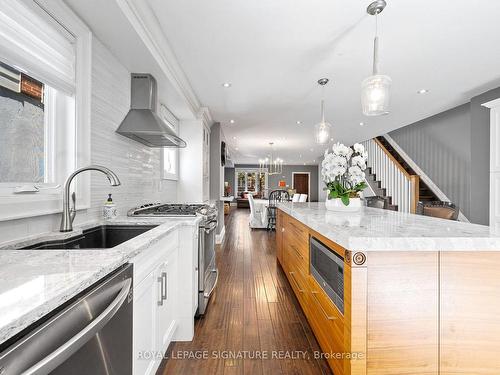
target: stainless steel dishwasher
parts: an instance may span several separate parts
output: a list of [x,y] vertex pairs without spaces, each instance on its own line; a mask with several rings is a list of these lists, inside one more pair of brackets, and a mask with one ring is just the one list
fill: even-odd
[[125,375],[132,374],[132,304],[132,290],[133,273],[132,265],[127,265],[98,283],[45,321],[25,334],[0,354],[0,375],[43,375],[48,374],[63,375]]

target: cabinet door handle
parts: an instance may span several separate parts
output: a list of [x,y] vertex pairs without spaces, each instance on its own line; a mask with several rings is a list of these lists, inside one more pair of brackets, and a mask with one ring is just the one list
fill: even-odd
[[298,282],[297,281],[295,277],[295,272],[289,272],[296,285],[296,286],[300,293],[303,293],[303,291],[300,287]]
[[297,254],[303,261],[304,259],[304,258],[299,250],[292,244],[290,246]]
[[163,280],[163,276],[161,276],[157,278],[158,283],[159,281],[160,287],[160,297],[158,303],[157,301],[158,306],[162,306],[163,304],[164,286]]
[[336,320],[337,318],[333,316],[328,315],[324,309],[321,303],[317,297],[316,295],[320,292],[314,291],[311,292],[317,304],[320,308],[320,309],[325,317],[329,320]]
[[[168,296],[168,283],[167,285],[168,280],[167,276],[167,272],[162,272],[162,276],[164,288],[162,294],[162,300],[167,300]],[[163,294],[164,292],[164,296]]]

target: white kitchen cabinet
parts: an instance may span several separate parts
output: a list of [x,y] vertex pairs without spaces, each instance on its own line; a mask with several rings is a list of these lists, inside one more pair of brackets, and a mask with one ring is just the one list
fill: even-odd
[[158,275],[158,281],[160,284],[159,297],[159,303],[156,314],[157,322],[157,334],[158,332],[157,342],[158,348],[163,351],[167,349],[172,339],[177,323],[175,319],[176,295],[177,289],[177,252],[174,252],[169,255],[167,260],[159,266]]
[[136,284],[134,288],[133,345],[133,375],[145,375],[154,374],[161,362],[162,357],[171,341],[177,327],[176,303],[178,302],[177,287],[177,272],[178,240],[177,233],[168,236],[152,247],[139,255],[134,261],[134,275]]
[[146,375],[155,374],[171,341],[189,341],[193,339],[194,333],[194,315],[196,310],[198,293],[197,274],[198,258],[198,224],[193,225],[183,225],[173,230],[148,248],[144,250],[132,259],[134,266],[133,356],[133,375]]
[[200,203],[209,201],[210,187],[210,125],[203,119],[181,121],[180,130],[180,137],[185,140],[187,144],[186,148],[179,149],[179,178],[177,186],[177,197],[179,202]]
[[155,331],[156,333],[157,294],[157,273],[155,269],[143,280],[139,284],[134,287],[134,297],[133,301],[134,305],[133,320],[133,373],[144,375],[154,374],[156,370],[156,363],[153,352],[157,346]]

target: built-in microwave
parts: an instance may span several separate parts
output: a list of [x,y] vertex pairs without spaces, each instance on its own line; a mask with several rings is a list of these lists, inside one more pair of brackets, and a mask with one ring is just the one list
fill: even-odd
[[332,250],[315,238],[311,236],[310,241],[310,272],[325,292],[343,315],[344,311],[344,259]]

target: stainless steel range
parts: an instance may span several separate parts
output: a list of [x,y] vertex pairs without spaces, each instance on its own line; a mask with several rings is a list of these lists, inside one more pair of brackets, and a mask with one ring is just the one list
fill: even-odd
[[217,225],[217,209],[212,206],[204,204],[172,204],[150,203],[132,209],[128,211],[127,215],[133,217],[186,217],[201,216],[202,220],[199,226],[198,255],[198,315],[204,315],[209,299],[217,284],[218,278],[218,270],[216,265],[215,252],[215,236]]

